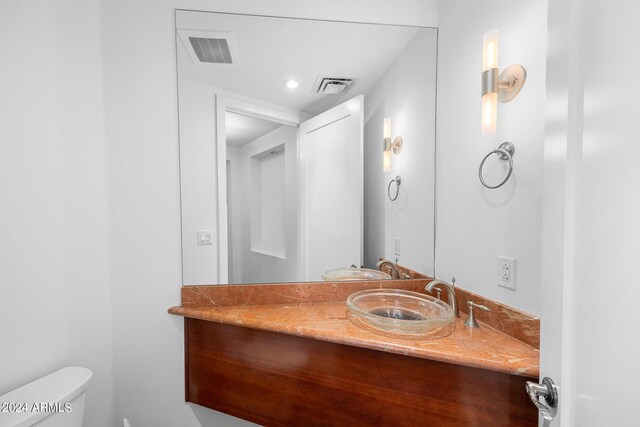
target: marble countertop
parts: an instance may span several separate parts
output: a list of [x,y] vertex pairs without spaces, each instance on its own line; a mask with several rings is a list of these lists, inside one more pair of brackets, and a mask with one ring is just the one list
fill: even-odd
[[446,338],[430,340],[402,340],[376,334],[360,328],[348,320],[346,303],[341,301],[274,303],[246,305],[223,305],[195,306],[191,304],[185,304],[183,299],[183,305],[170,308],[169,313],[176,315],[197,319],[293,335],[428,359],[522,376],[538,378],[539,372],[539,350],[481,322],[479,329],[470,329],[463,326],[465,314],[461,313],[461,319],[456,319],[455,332]]

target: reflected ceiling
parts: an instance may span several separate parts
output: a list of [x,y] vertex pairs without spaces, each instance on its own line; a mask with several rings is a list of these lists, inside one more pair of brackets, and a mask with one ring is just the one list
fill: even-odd
[[[182,40],[178,38],[178,51],[181,77],[231,92],[252,97],[269,103],[315,115],[358,94],[365,93],[376,83],[417,32],[420,28],[291,19],[270,18],[210,13],[178,15],[177,30],[190,30],[232,34],[237,51],[235,64],[213,64],[193,63]],[[356,82],[346,94],[329,96],[311,93],[318,76],[356,78]],[[294,90],[284,87],[282,83],[289,78],[299,82],[300,86]],[[278,25],[273,25],[274,19],[279,19]]]

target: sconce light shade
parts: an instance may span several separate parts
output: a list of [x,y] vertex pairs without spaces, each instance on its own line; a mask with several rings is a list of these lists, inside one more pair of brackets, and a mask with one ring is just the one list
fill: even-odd
[[385,150],[383,153],[383,171],[388,173],[391,169],[391,150],[389,149],[390,150]]
[[386,139],[391,139],[391,119],[389,118],[385,118],[384,121],[383,138]]
[[389,172],[391,168],[391,118],[385,118],[383,125],[383,172]]
[[498,30],[492,30],[484,34],[483,39],[482,95],[482,134],[492,134],[496,132],[497,126],[497,106],[498,102],[508,102],[516,97],[520,91],[526,79],[526,71],[521,65],[511,65],[499,75],[499,64],[498,60],[499,46],[499,34]]
[[[492,30],[484,34],[483,39],[483,84],[482,107],[482,134],[491,134],[496,132],[497,122],[497,87],[494,87],[497,81],[499,42],[499,34],[498,30]],[[489,91],[485,94],[485,85]]]
[[489,70],[493,68],[498,68],[499,66],[498,58],[499,46],[499,30],[491,30],[484,34],[483,39],[483,71]]
[[401,150],[403,142],[401,137],[399,136],[396,137],[393,143],[391,141],[391,118],[385,118],[383,128],[383,171],[388,173],[391,169],[391,153],[393,148],[393,154],[399,154]]
[[482,96],[482,134],[492,134],[496,132],[497,126],[497,105],[498,101],[497,97],[497,93],[487,93]]

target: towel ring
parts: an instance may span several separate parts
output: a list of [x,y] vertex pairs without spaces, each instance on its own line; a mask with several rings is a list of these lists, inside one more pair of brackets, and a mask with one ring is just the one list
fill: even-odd
[[[397,199],[399,192],[399,188],[401,184],[401,177],[396,175],[395,179],[391,180],[388,185],[388,196],[391,201],[395,201]],[[395,182],[396,186],[396,190],[395,195],[393,198],[391,195],[391,187],[394,182]]]
[[[496,189],[500,187],[506,183],[509,179],[513,171],[513,160],[512,158],[515,152],[515,147],[513,143],[509,142],[503,142],[498,148],[492,151],[485,156],[482,161],[479,167],[478,173],[480,181],[482,185],[489,189]],[[483,172],[483,167],[485,162],[492,154],[496,154],[500,160],[509,160],[509,169],[504,179],[498,184],[494,186],[488,185],[484,180],[482,172]]]

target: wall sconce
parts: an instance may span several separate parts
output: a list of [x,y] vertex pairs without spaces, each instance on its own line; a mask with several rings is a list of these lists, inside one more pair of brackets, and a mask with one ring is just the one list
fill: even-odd
[[520,65],[511,65],[498,75],[499,71],[498,55],[499,47],[499,34],[498,30],[492,30],[484,34],[483,39],[482,99],[482,134],[492,134],[496,132],[497,120],[497,102],[509,102],[517,96],[525,82],[526,78],[526,70]]
[[391,141],[391,118],[384,118],[383,143],[383,172],[389,172],[391,168],[391,149],[395,155],[400,153],[403,143],[402,137],[398,136],[394,139],[393,144]]

